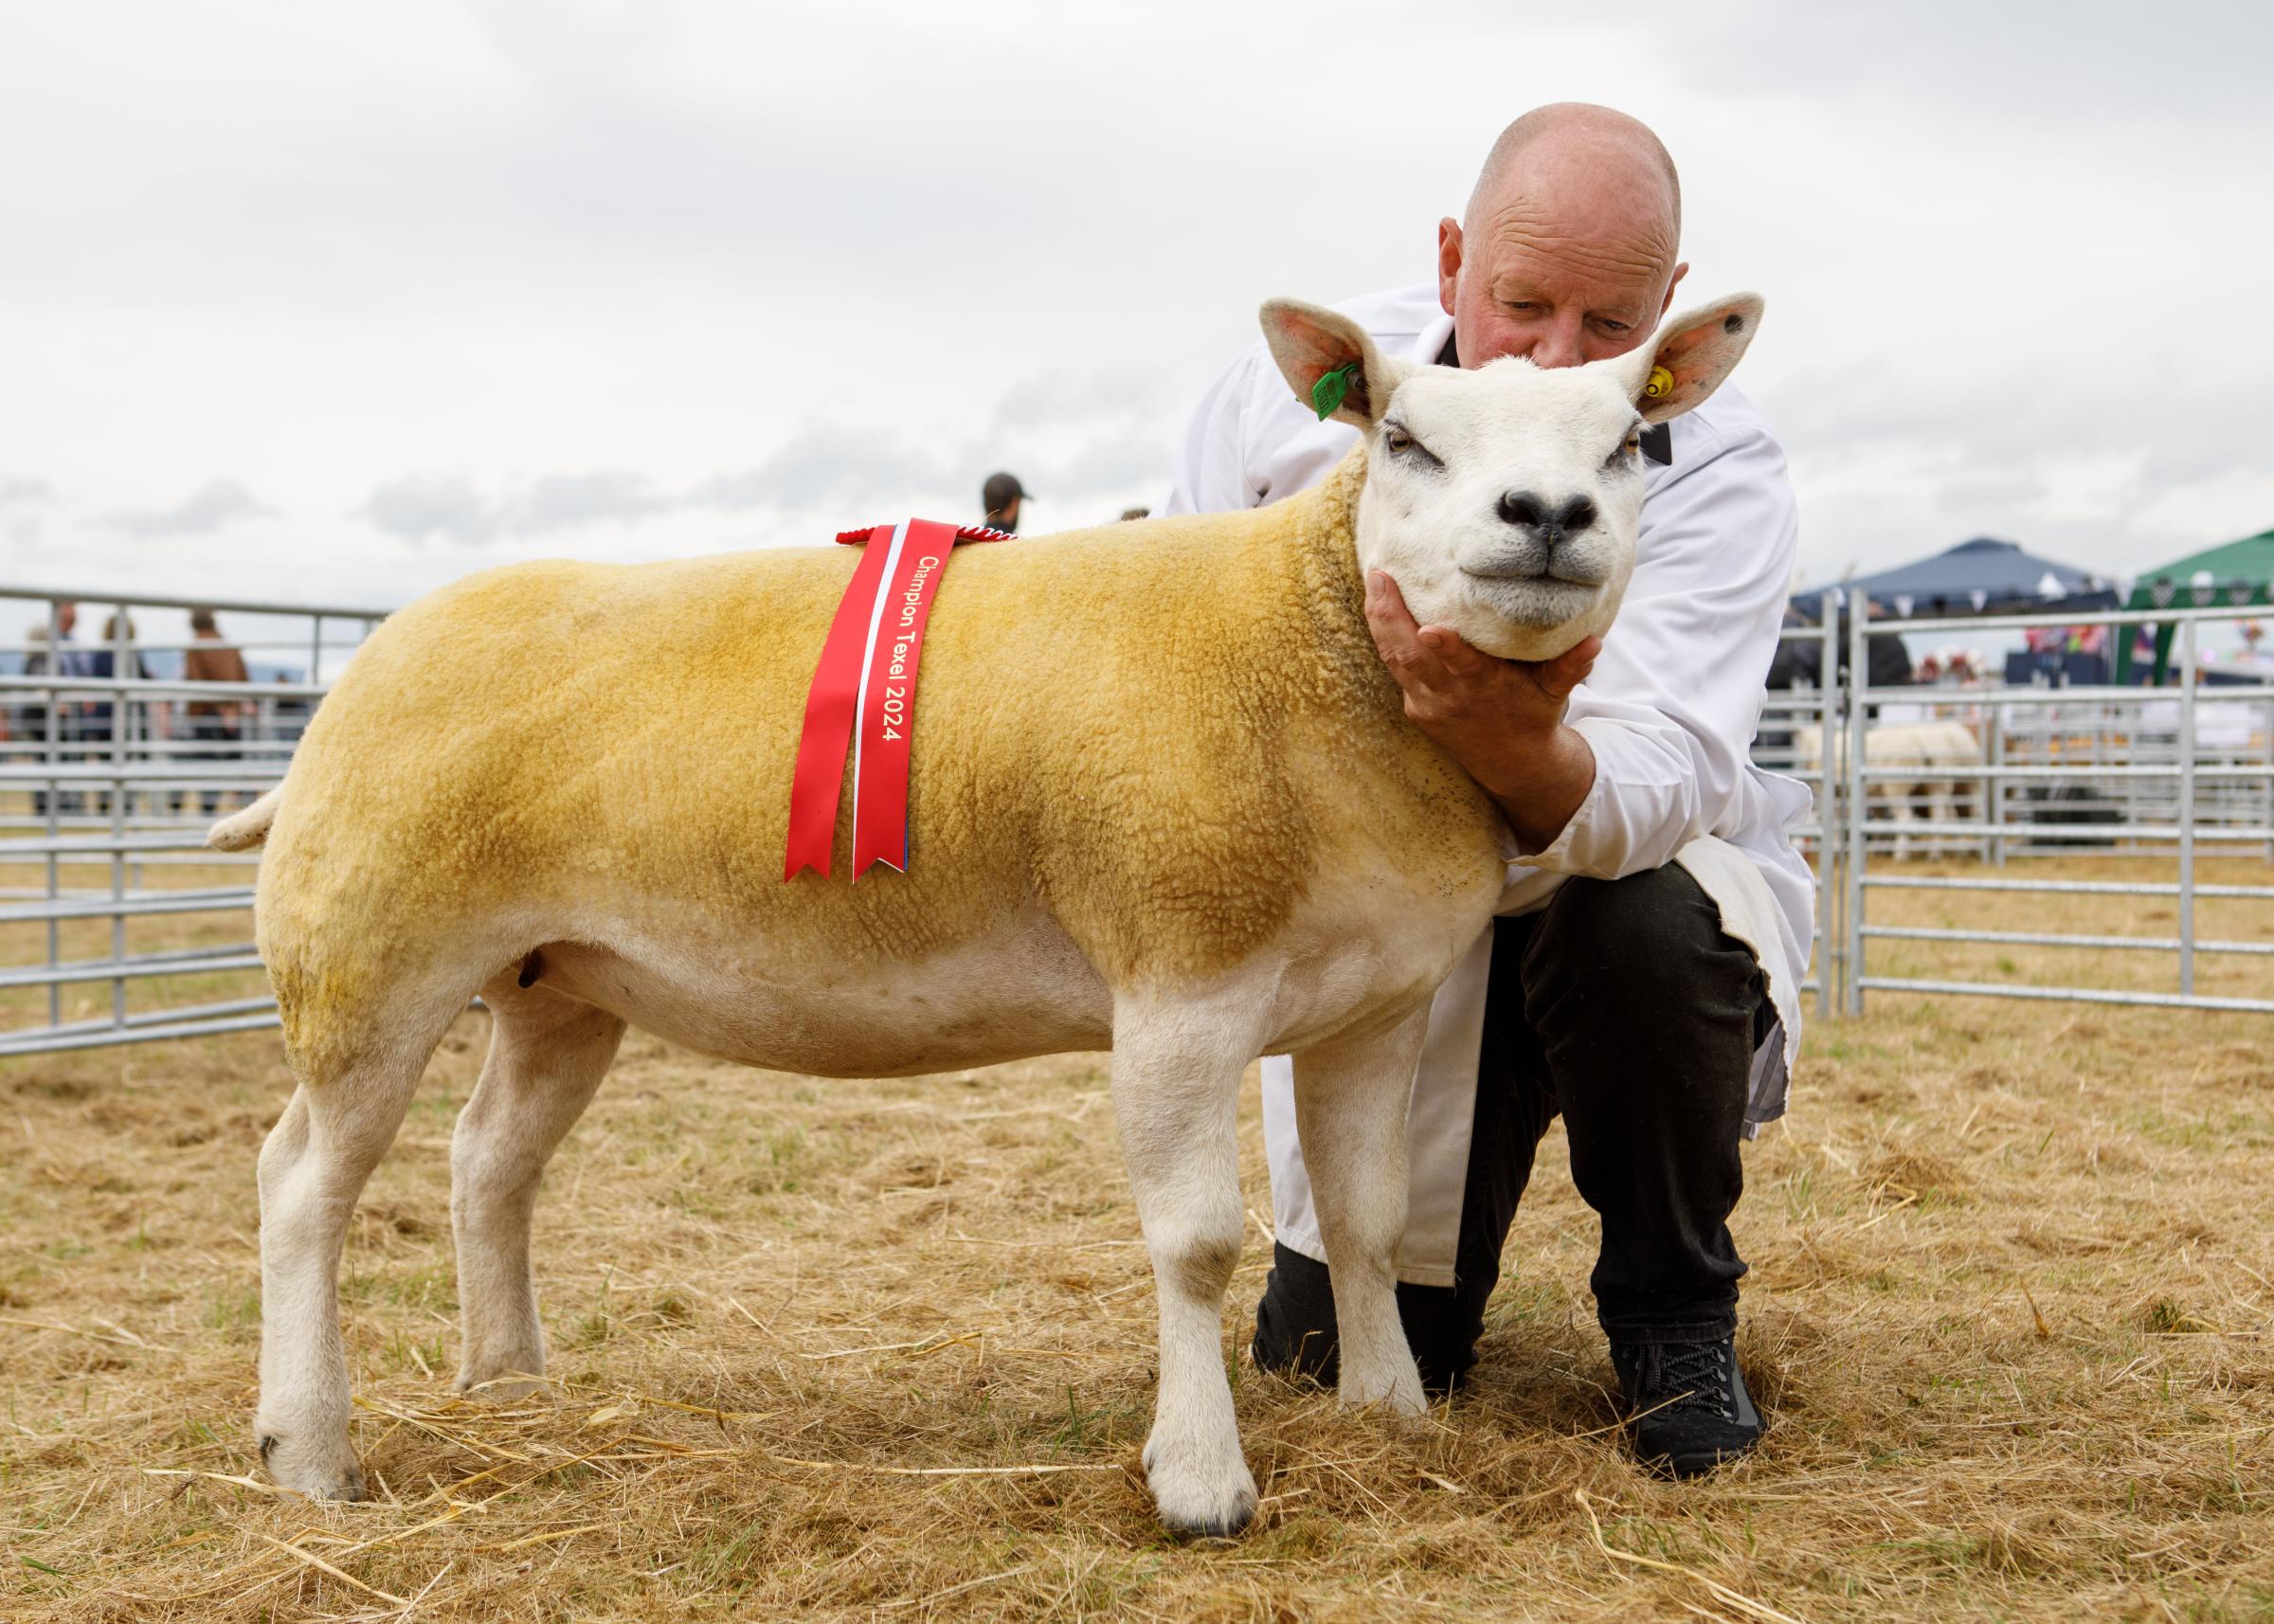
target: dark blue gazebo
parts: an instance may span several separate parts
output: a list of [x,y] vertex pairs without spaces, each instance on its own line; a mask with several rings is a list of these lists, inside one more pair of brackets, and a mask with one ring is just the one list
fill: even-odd
[[[1976,537],[1927,558],[1886,571],[1834,584],[1851,599],[1862,594],[1898,619],[1954,618],[2025,612],[2101,609],[2118,605],[2115,583],[2105,577],[2029,553],[2013,542]],[[1820,619],[1826,586],[1795,594],[1791,603],[1812,621]]]

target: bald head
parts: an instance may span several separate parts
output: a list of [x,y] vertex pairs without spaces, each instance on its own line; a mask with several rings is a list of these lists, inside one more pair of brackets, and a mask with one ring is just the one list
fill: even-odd
[[1472,366],[1505,355],[1527,356],[1543,367],[1568,366],[1622,353],[1642,342],[1664,313],[1685,268],[1679,262],[1680,188],[1672,157],[1646,125],[1614,109],[1583,103],[1558,103],[1532,110],[1503,130],[1483,166],[1462,221],[1440,224],[1439,272],[1443,305],[1455,318],[1455,343],[1463,364]]
[[1638,208],[1658,210],[1670,246],[1678,242],[1681,213],[1679,175],[1670,154],[1649,126],[1615,109],[1588,103],[1569,102],[1545,105],[1524,114],[1505,128],[1486,158],[1469,202],[1466,222],[1474,223],[1481,204],[1489,210],[1511,189],[1542,189],[1575,184],[1587,185],[1626,194]]

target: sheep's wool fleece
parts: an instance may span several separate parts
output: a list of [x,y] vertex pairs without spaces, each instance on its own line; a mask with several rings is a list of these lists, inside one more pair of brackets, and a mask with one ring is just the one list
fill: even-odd
[[[1110,989],[1164,986],[1221,973],[1268,942],[1319,876],[1378,872],[1394,852],[1402,886],[1488,913],[1501,875],[1496,818],[1481,790],[1409,724],[1365,629],[1351,531],[1365,467],[1362,449],[1321,487],[1269,509],[1125,524],[959,551],[943,575],[926,640],[911,761],[911,871],[848,881],[852,795],[839,803],[835,877],[781,875],[791,776],[809,678],[857,553],[844,547],[753,551],[639,567],[550,562],[486,571],[429,596],[381,625],[325,700],[293,763],[260,877],[259,932],[295,1049],[317,1063],[406,967],[447,943],[483,975],[541,942],[691,941],[736,957],[729,970],[787,986],[977,942],[1038,905]],[[922,1070],[935,1055],[841,1057],[838,1074]],[[790,1039],[767,1063],[830,1070]]]

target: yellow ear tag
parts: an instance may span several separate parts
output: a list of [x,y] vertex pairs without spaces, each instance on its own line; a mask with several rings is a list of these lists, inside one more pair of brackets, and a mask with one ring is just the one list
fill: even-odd
[[1645,398],[1654,400],[1665,398],[1671,393],[1675,381],[1670,371],[1664,368],[1654,366],[1651,370],[1644,391]]

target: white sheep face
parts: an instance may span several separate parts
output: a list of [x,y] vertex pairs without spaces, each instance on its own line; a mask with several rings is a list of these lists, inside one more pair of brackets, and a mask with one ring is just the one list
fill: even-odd
[[1313,307],[1277,300],[1264,307],[1265,334],[1291,386],[1305,397],[1323,374],[1355,363],[1343,406],[1332,414],[1367,434],[1369,465],[1355,541],[1361,568],[1388,573],[1418,623],[1447,626],[1483,652],[1512,659],[1549,659],[1610,626],[1633,569],[1645,485],[1640,436],[1645,427],[1691,408],[1709,395],[1743,353],[1760,315],[1760,300],[1743,295],[1677,317],[1651,343],[1620,357],[1569,369],[1543,370],[1521,358],[1501,358],[1471,371],[1383,358],[1348,318]]
[[1370,439],[1368,478],[1360,509],[1356,546],[1362,568],[1389,573],[1417,622],[1446,626],[1484,652],[1509,659],[1546,659],[1609,626],[1632,571],[1644,486],[1639,442],[1643,420],[1600,364],[1551,371],[1507,357],[1472,371],[1435,367],[1420,369],[1399,385]]

